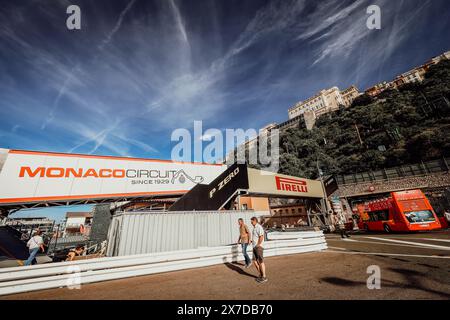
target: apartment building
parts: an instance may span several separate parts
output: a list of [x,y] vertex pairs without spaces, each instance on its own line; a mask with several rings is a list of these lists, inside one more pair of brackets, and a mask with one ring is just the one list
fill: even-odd
[[353,85],[354,86],[352,86],[341,92],[342,97],[344,104],[344,106],[349,107],[353,102],[360,94],[360,93],[357,87]]
[[448,51],[438,56],[433,58],[431,61],[432,64],[436,64],[442,61],[443,60],[447,59],[450,60],[450,51]]
[[406,72],[396,77],[393,81],[389,82],[383,82],[376,85],[367,89],[365,93],[371,96],[375,97],[384,91],[388,89],[397,89],[401,86],[406,84],[415,83],[420,83],[425,79],[425,75],[431,66],[436,64],[446,59],[450,59],[450,50],[434,58],[422,65]]
[[397,88],[397,86],[395,82],[388,82],[384,81],[384,82],[377,84],[372,87],[368,88],[365,92],[367,94],[374,97],[378,95],[384,91],[390,88]]
[[354,86],[352,86],[342,92],[338,87],[335,87],[321,91],[316,95],[304,101],[298,103],[288,111],[289,115],[289,119],[293,119],[298,117],[302,115],[308,111],[313,111],[317,117],[324,114],[337,110],[340,106],[349,107],[355,98],[359,95],[359,90]]

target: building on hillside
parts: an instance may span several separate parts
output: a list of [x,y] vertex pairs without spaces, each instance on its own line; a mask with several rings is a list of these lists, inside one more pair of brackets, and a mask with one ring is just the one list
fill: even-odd
[[329,89],[323,90],[314,96],[304,101],[298,103],[288,111],[289,115],[289,119],[293,119],[303,114],[308,111],[314,111],[317,117],[324,114],[338,110],[342,106],[349,107],[355,98],[359,95],[359,90],[354,86],[352,86],[342,92],[338,87],[334,87]]
[[353,85],[352,86],[341,92],[342,97],[344,104],[344,106],[348,107],[352,105],[353,101],[360,95],[360,93],[357,87]]
[[445,59],[450,60],[450,51],[447,51],[440,55],[431,59],[430,63],[435,64],[439,63],[440,62]]
[[426,72],[425,72],[423,67],[419,67],[402,74],[393,81],[396,83],[396,87],[398,87],[405,84],[415,83],[419,83],[423,81]]
[[397,76],[393,81],[389,82],[383,82],[376,85],[367,89],[365,93],[373,97],[377,96],[384,91],[388,89],[397,89],[403,85],[407,84],[416,83],[420,83],[425,79],[425,75],[431,66],[437,64],[443,60],[450,59],[450,50],[438,56],[433,58],[429,61],[422,65],[412,69],[402,74]]
[[382,82],[382,83],[377,84],[372,87],[368,88],[365,92],[367,94],[373,97],[377,96],[378,95],[387,89],[393,87],[391,86],[395,86],[395,84],[386,82]]

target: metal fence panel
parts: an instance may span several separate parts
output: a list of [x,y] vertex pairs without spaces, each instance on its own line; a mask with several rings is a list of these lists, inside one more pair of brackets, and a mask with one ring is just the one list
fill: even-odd
[[255,216],[259,217],[270,216],[270,212],[236,211],[215,211],[211,212],[181,212],[165,213],[143,212],[128,212],[120,213],[114,216],[108,235],[108,243],[107,256],[118,256],[194,249],[201,247],[214,247],[232,244],[236,242],[239,236],[237,220],[241,217],[250,227],[250,217]]

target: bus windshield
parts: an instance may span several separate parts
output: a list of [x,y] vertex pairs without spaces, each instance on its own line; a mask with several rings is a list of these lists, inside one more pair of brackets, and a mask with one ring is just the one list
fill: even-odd
[[432,211],[428,210],[424,210],[422,211],[416,211],[406,212],[404,213],[407,219],[410,223],[418,223],[431,222],[435,221],[434,215],[433,215]]

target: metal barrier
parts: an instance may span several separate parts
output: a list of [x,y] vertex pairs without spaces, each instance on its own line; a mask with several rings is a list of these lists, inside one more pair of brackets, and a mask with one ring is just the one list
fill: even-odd
[[[0,295],[6,295],[53,288],[67,287],[76,284],[85,284],[103,281],[119,279],[194,268],[204,267],[242,260],[241,249],[238,245],[210,248],[201,248],[188,250],[138,255],[103,258],[25,267],[19,267],[0,269]],[[301,232],[288,234],[295,239],[269,241],[265,242],[265,256],[267,257],[302,253],[319,251],[327,249],[326,241],[322,232]],[[281,234],[275,233],[268,237],[281,237]],[[247,249],[251,256],[251,248]]]

